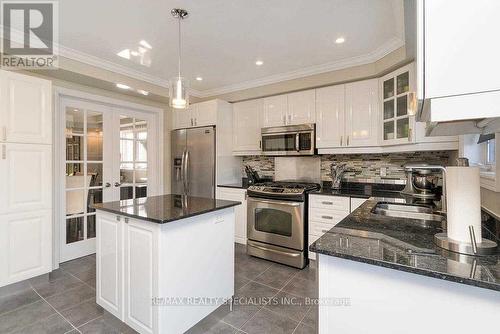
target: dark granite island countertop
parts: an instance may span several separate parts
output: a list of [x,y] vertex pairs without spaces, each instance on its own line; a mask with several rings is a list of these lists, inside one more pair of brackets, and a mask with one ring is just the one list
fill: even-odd
[[422,226],[409,219],[395,218],[373,214],[372,209],[377,204],[377,200],[370,199],[311,245],[309,250],[317,253],[407,272],[489,289],[500,291],[500,255],[477,257],[466,256],[446,251],[434,245],[434,235],[442,230],[440,226]]
[[162,224],[211,212],[239,205],[242,203],[238,202],[199,197],[171,194],[155,196],[131,200],[127,200],[103,203],[93,205],[95,209],[146,221]]

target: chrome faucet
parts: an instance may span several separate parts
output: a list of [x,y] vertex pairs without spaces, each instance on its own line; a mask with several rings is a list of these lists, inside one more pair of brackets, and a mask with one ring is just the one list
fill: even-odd
[[343,175],[346,171],[347,167],[347,163],[340,163],[336,165],[332,163],[330,167],[332,180],[332,189],[340,189],[341,187],[341,183]]

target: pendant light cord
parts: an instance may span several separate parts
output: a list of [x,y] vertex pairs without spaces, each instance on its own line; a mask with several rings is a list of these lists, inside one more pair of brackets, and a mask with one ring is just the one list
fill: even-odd
[[180,79],[181,75],[181,22],[182,18],[180,14],[178,20],[178,59],[178,76]]

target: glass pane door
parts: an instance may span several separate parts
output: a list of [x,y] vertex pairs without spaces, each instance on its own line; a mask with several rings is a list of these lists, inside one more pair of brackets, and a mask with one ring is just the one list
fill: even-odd
[[104,134],[105,110],[98,107],[94,108],[90,104],[79,101],[65,101],[64,106],[64,201],[63,209],[64,221],[64,229],[61,229],[62,242],[61,255],[62,260],[67,260],[95,252],[96,222],[95,210],[91,206],[96,203],[102,203],[103,199],[105,162],[105,143],[106,139]]
[[410,74],[408,70],[394,77],[388,79],[383,82],[383,137],[384,141],[405,140],[411,141],[410,124],[410,114],[408,113],[409,103],[410,83]]
[[146,197],[148,192],[148,121],[142,118],[124,115],[120,115],[120,168],[119,175],[120,181],[118,184],[120,188],[120,200],[132,199]]

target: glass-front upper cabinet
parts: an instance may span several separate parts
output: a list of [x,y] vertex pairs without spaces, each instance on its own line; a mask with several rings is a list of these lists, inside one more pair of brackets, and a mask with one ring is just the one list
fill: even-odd
[[381,118],[382,136],[381,140],[383,145],[391,145],[409,143],[415,142],[415,133],[414,129],[415,123],[415,103],[413,102],[415,97],[415,89],[414,62],[395,71],[388,74],[380,79],[380,86],[382,109]]

